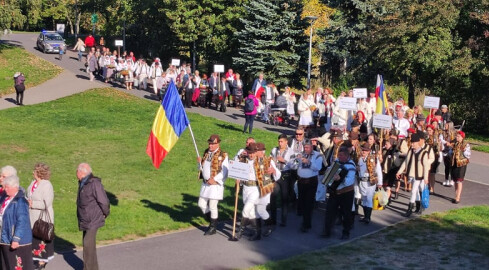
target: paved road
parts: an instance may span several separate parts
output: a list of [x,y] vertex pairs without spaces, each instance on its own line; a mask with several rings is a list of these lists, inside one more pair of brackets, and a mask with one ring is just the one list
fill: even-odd
[[[204,237],[200,228],[192,228],[188,230],[124,243],[99,247],[98,252],[101,269],[219,269],[244,268],[274,260],[281,259],[305,252],[319,249],[340,243],[338,227],[333,238],[323,239],[318,237],[323,223],[324,213],[320,208],[314,211],[313,230],[308,234],[299,233],[300,218],[291,213],[289,217],[289,223],[286,228],[278,227],[270,237],[258,242],[250,242],[244,239],[238,242],[231,242],[227,240],[231,230],[229,222],[221,224],[219,234],[211,237]],[[61,61],[56,60],[54,55],[45,55],[33,49],[35,35],[19,34],[6,37],[24,43],[27,50],[65,68],[65,72],[56,78],[28,91],[26,95],[26,104],[34,104],[68,95],[94,87],[101,87],[102,83],[95,82],[91,83],[86,80],[86,74],[79,69],[83,66],[78,62],[67,57],[77,57],[71,52]],[[487,194],[489,190],[488,180],[484,176],[489,174],[487,162],[489,155],[475,151],[466,177],[475,181],[466,181],[461,204],[455,205],[450,202],[453,195],[453,189],[438,185],[436,189],[437,194],[432,197],[430,207],[425,214],[471,205],[488,204],[489,200]],[[404,220],[401,215],[407,207],[408,193],[402,193],[399,200],[383,211],[374,211],[372,223],[367,226],[357,222],[352,233],[352,240]],[[52,269],[82,269],[82,253],[78,250],[58,254],[48,267]],[[188,110],[231,122],[243,124],[242,113],[237,110],[231,109],[225,114],[201,108],[195,108]],[[6,96],[0,100],[0,109],[14,106],[8,100],[12,97]],[[131,91],[130,93],[143,98],[152,99],[147,91]],[[258,123],[256,127],[276,131],[280,131],[275,127]],[[443,175],[437,175],[437,181],[442,182]]]

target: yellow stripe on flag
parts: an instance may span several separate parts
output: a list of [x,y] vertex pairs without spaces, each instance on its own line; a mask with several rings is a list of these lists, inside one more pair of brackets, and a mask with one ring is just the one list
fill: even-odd
[[166,116],[166,112],[161,105],[158,111],[153,124],[152,131],[154,135],[157,139],[160,144],[168,153],[175,144],[179,138],[175,132],[172,125],[171,125]]

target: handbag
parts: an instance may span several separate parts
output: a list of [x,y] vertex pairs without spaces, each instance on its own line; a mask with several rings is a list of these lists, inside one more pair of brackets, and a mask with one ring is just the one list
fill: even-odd
[[[32,230],[33,236],[44,241],[52,241],[54,238],[54,225],[51,220],[47,208],[46,203],[44,200],[45,209],[42,210],[37,221],[34,224]],[[45,215],[47,221],[42,220]]]
[[429,208],[429,204],[430,190],[428,186],[425,186],[425,187],[422,192],[421,197],[421,206],[425,209]]

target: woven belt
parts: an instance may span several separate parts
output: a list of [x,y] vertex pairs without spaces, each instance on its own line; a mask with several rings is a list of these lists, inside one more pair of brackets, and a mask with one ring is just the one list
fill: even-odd
[[251,186],[255,186],[259,185],[257,183],[257,181],[243,181],[243,185],[246,186],[250,187]]

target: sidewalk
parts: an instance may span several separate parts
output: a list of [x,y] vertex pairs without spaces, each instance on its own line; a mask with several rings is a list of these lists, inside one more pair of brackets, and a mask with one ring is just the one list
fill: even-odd
[[[97,87],[105,87],[102,83],[96,81],[92,82],[86,79],[81,79],[80,75],[76,75],[69,71],[65,70],[60,74],[58,76],[39,85],[28,89],[24,93],[23,105],[32,105],[50,101],[85,91],[85,90]],[[16,97],[16,93],[3,96],[0,100],[0,110],[19,106],[15,105]]]

